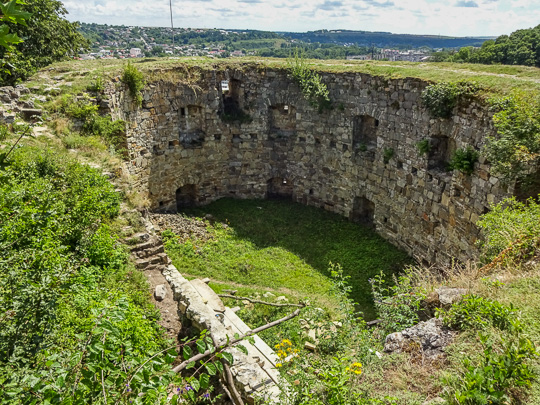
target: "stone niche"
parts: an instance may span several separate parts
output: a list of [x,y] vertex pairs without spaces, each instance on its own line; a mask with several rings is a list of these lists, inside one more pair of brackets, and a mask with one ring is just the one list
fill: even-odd
[[373,225],[374,220],[375,204],[367,198],[359,196],[354,198],[351,213],[350,211],[349,219],[353,222],[359,223],[367,225]]
[[275,177],[267,180],[267,190],[266,197],[269,199],[285,199],[292,200],[293,196],[293,183],[288,179],[280,177]]
[[269,133],[271,137],[284,138],[294,136],[296,133],[296,108],[288,104],[277,104],[269,107],[268,111]]
[[197,185],[193,184],[189,184],[182,186],[176,190],[176,206],[178,212],[184,209],[196,206],[198,202],[198,192]]
[[456,144],[454,140],[446,136],[436,136],[430,138],[430,149],[428,155],[428,170],[446,170],[452,155],[456,149]]
[[244,91],[241,80],[235,79],[231,79],[229,80],[225,80],[221,82],[222,98],[223,107],[221,113],[222,118],[226,121],[242,120],[248,117],[244,110],[243,100],[244,98]]
[[188,105],[179,109],[179,123],[180,129],[179,140],[183,147],[199,147],[203,144],[205,136],[204,125],[204,118],[203,107],[196,105]]
[[353,150],[358,151],[377,148],[377,132],[379,124],[379,120],[369,115],[359,115],[354,117],[353,116],[352,130],[353,146]]

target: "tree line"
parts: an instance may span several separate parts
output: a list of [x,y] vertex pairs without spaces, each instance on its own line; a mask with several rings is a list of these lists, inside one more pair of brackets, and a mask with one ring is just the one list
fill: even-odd
[[483,43],[481,47],[477,48],[471,47],[464,47],[456,51],[451,51],[447,50],[435,53],[432,58],[432,61],[439,62],[474,63],[487,64],[520,65],[540,67],[540,25],[533,28],[518,30],[509,35],[502,35],[493,40],[489,40]]

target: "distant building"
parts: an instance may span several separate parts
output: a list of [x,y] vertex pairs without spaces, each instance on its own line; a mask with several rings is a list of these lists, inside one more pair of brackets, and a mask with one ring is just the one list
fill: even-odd
[[133,57],[140,57],[142,56],[142,52],[140,48],[131,48],[130,51],[130,56]]

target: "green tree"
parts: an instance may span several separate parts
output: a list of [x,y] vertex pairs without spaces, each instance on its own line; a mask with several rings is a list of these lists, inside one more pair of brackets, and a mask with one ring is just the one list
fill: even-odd
[[78,31],[78,23],[71,23],[63,17],[68,13],[61,1],[54,0],[34,0],[26,4],[20,4],[21,11],[32,14],[25,25],[17,24],[17,21],[7,21],[5,25],[9,28],[10,32],[25,40],[16,45],[13,53],[0,47],[0,59],[6,68],[0,75],[0,79],[3,84],[12,84],[25,79],[39,68],[60,60],[76,55],[80,50],[88,47],[88,42]]
[[26,20],[30,17],[30,13],[25,12],[21,10],[20,0],[12,0],[6,3],[0,3],[0,21],[5,23],[0,25],[0,45],[8,51],[14,50],[14,45],[21,43],[22,39],[15,34],[10,32],[10,27],[6,23],[19,24],[26,25]]

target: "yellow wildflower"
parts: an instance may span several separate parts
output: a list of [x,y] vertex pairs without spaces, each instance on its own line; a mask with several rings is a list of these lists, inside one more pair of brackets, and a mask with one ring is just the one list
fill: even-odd
[[362,372],[362,364],[358,362],[357,362],[350,364],[350,367],[348,367],[347,366],[346,371],[350,371],[358,375],[360,375]]

